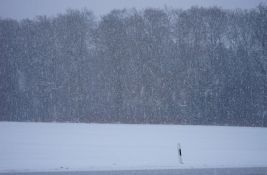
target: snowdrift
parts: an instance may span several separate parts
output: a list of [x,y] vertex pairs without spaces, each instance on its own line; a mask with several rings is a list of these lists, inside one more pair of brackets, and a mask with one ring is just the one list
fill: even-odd
[[[55,123],[30,123],[0,122],[0,172],[51,171],[79,171],[102,170],[125,170],[148,169],[168,169],[191,168],[211,168],[234,167],[267,167],[267,128],[233,127],[197,126],[161,125],[133,125],[111,124],[87,124]],[[179,143],[181,147],[183,165],[181,164],[177,147]]]

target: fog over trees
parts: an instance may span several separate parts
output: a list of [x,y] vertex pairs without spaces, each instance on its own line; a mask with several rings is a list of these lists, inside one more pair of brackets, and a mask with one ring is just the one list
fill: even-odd
[[187,10],[173,9],[150,9],[138,10],[134,9],[114,10],[99,19],[94,16],[92,12],[85,10],[69,10],[65,13],[54,17],[41,16],[31,20],[27,19],[19,21],[10,19],[0,19],[0,120],[5,121],[86,122],[176,124],[198,124],[252,126],[267,126],[267,5],[261,4],[257,8],[249,10],[227,10],[215,7],[209,8],[193,7]]

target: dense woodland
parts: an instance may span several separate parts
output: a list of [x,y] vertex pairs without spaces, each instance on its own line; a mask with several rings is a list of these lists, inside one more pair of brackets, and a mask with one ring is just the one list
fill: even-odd
[[79,122],[122,123],[185,124],[232,125],[245,126],[267,126],[267,5],[261,4],[256,8],[249,10],[227,10],[215,7],[209,8],[193,7],[187,10],[173,9],[150,9],[138,10],[134,9],[114,10],[102,17],[96,17],[89,10],[69,10],[54,17],[39,16],[33,19],[18,20],[8,19],[0,19],[0,120],[5,121]]

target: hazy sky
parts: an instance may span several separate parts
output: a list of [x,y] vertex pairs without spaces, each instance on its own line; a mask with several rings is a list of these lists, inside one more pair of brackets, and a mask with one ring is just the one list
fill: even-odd
[[247,9],[255,7],[261,2],[267,3],[267,0],[0,0],[0,17],[5,18],[14,18],[19,19],[28,18],[32,18],[38,15],[56,16],[59,13],[65,12],[65,10],[70,8],[75,9],[81,9],[85,7],[88,9],[93,11],[97,16],[102,15],[107,13],[111,10],[115,8],[130,8],[134,7],[140,9],[147,7],[163,7],[166,5],[167,7],[187,9],[194,5],[203,6],[217,6],[229,9],[238,8]]

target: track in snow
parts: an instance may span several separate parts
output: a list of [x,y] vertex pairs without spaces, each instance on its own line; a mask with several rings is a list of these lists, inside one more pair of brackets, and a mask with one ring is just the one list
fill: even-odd
[[23,173],[0,173],[0,175],[52,175],[267,175],[267,168],[215,168],[208,168],[206,169],[186,169],[166,170],[134,170],[114,171],[98,171],[78,172],[43,172],[37,173],[39,172]]

